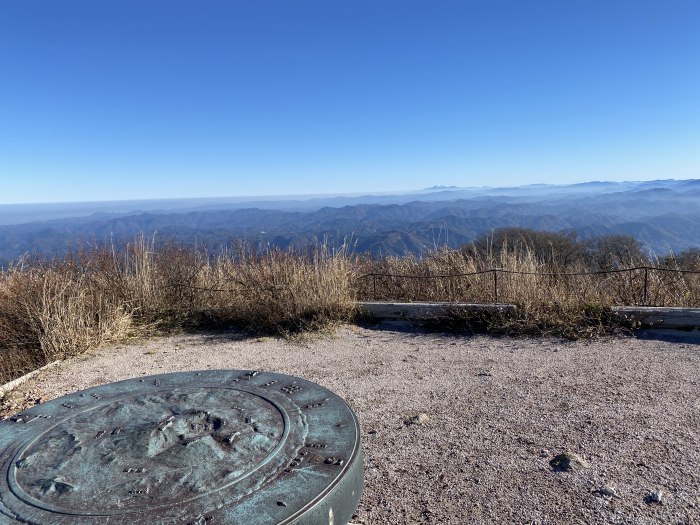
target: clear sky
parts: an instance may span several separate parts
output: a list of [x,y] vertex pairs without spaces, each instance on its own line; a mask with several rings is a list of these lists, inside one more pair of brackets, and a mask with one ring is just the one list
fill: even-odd
[[0,203],[351,192],[419,189],[436,184],[470,186],[666,178],[700,178],[700,3],[696,0],[480,0],[187,0],[0,0]]

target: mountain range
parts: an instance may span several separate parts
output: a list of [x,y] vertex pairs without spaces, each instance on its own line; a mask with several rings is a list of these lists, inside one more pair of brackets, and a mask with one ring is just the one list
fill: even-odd
[[660,255],[700,246],[700,180],[658,180],[639,182],[593,182],[569,185],[533,185],[505,188],[461,188],[438,186],[416,192],[402,194],[233,199],[220,198],[47,205],[0,205],[0,264],[5,266],[25,253],[59,255],[82,242],[126,242],[141,234],[217,250],[239,240],[265,246],[300,247],[326,242],[332,245],[349,244],[357,252],[387,255],[417,254],[439,246],[458,247],[499,227],[524,227],[538,230],[574,232],[583,239],[605,234],[623,234],[633,236],[649,251]]

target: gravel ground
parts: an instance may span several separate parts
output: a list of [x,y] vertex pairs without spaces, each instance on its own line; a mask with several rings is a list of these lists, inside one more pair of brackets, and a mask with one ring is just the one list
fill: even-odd
[[[88,387],[136,376],[177,371],[229,368],[265,370],[297,375],[316,382],[345,397],[360,419],[365,456],[365,492],[353,522],[364,524],[441,523],[604,524],[700,524],[700,345],[620,338],[581,342],[540,339],[470,337],[345,327],[332,334],[303,342],[272,339],[247,339],[234,335],[178,335],[104,349],[95,354],[72,359],[41,373],[4,398],[1,415],[8,415],[35,403]],[[554,456],[567,450],[578,455],[587,466],[574,463],[570,471],[557,471],[549,464]],[[406,424],[406,420],[421,414],[420,423]],[[660,492],[660,503],[652,495]]]

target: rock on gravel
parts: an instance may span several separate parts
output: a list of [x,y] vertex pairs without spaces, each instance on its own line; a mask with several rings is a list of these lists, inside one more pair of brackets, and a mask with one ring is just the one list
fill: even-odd
[[405,420],[405,425],[423,425],[427,424],[430,420],[430,418],[427,414],[423,413],[419,413],[410,417]]
[[593,492],[598,495],[603,497],[614,498],[621,498],[617,491],[614,487],[608,485],[604,485]]
[[646,495],[644,499],[645,503],[646,503],[650,505],[657,504],[661,504],[662,502],[663,496],[663,492],[661,491],[653,491]]
[[556,471],[563,471],[567,472],[577,468],[589,468],[590,465],[582,457],[575,453],[570,451],[566,451],[553,457],[549,462],[550,466]]

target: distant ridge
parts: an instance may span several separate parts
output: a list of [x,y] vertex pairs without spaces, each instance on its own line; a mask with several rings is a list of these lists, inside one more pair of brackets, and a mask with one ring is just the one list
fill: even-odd
[[456,186],[436,185],[435,185],[430,187],[425,189],[425,190],[429,191],[434,190],[443,190],[454,189],[458,189],[460,188]]
[[[348,240],[357,251],[388,255],[417,254],[440,245],[458,247],[498,227],[523,227],[542,230],[576,232],[581,239],[606,234],[622,234],[634,236],[650,251],[659,254],[700,246],[700,179],[614,182],[597,181],[568,185],[532,185],[508,188],[460,188],[435,186],[431,191],[407,194],[321,197],[298,200],[231,202],[227,200],[152,201],[153,209],[144,209],[145,201],[138,202],[139,209],[131,210],[123,202],[112,212],[106,202],[90,214],[88,208],[77,208],[83,216],[69,216],[0,226],[0,264],[6,265],[25,253],[61,254],[79,241],[100,242],[125,242],[142,233],[218,250],[239,239],[266,246],[301,247],[326,241],[337,246]],[[0,205],[0,216],[17,211]],[[71,209],[63,207],[60,212],[67,215]]]

